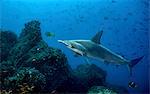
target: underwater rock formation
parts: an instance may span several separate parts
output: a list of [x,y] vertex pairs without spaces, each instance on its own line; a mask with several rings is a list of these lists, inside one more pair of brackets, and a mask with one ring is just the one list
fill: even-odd
[[9,94],[10,92],[14,94],[15,93],[23,94],[34,93],[56,93],[54,92],[63,93],[87,93],[89,89],[93,86],[105,86],[106,72],[104,71],[100,68],[93,64],[84,64],[80,65],[74,70],[72,70],[68,63],[67,58],[64,53],[63,54],[61,50],[51,47],[49,47],[42,39],[41,35],[40,22],[35,20],[34,20],[25,24],[25,26],[20,35],[19,38],[14,34],[9,31],[1,31],[0,34],[2,34],[1,40],[2,44],[1,48],[0,48],[2,55],[2,59],[0,63],[0,88],[0,93],[6,94],[7,93]]
[[99,67],[98,67],[94,64],[82,64],[78,66],[74,72],[76,76],[83,80],[83,83],[85,80],[86,83],[84,84],[87,84],[87,86],[90,86],[91,82],[93,84],[91,86],[98,84],[103,85],[105,84],[106,72]]
[[118,93],[114,90],[113,89],[102,86],[92,86],[94,87],[90,88],[87,94],[120,94]]
[[[25,24],[25,26],[21,33],[19,37],[15,42],[16,42],[13,47],[9,48],[9,51],[7,51],[7,56],[9,52],[9,55],[7,59],[7,60],[0,63],[1,67],[1,73],[0,71],[1,81],[0,86],[2,87],[1,90],[3,91],[10,90],[14,93],[18,92],[18,93],[22,92],[27,93],[36,92],[50,92],[56,88],[67,79],[67,78],[70,73],[70,68],[67,62],[67,59],[63,53],[58,49],[50,47],[43,41],[41,35],[40,22],[35,20]],[[33,91],[29,90],[25,87],[32,88]],[[33,87],[37,88],[38,86],[38,89],[33,89]],[[20,87],[21,90],[20,90],[16,87]],[[5,40],[10,37],[4,37],[6,38]],[[6,33],[6,36],[8,36],[8,33]],[[3,39],[2,42],[6,42]],[[5,53],[6,53],[4,49],[3,51]],[[18,89],[16,90],[13,89]]]
[[59,87],[58,90],[60,92],[78,93],[86,93],[92,86],[99,85],[103,86],[105,84],[106,72],[100,68],[93,64],[82,64],[78,66],[74,71],[72,75],[73,76],[69,78],[66,83],[63,84],[63,86]]
[[37,21],[30,21],[32,22],[27,22],[29,23],[25,24],[25,27],[22,31],[18,39],[18,41],[11,50],[10,53],[11,57],[9,57],[9,61],[10,59],[13,63],[14,64],[16,65],[17,64],[24,61],[23,59],[22,61],[22,58],[24,55],[26,53],[33,47],[37,45],[38,42],[42,40],[41,36],[40,27],[40,23]]
[[129,93],[127,89],[128,88],[126,88],[122,86],[114,85],[108,83],[107,82],[105,87],[110,88],[114,90],[120,94],[129,94]]
[[1,62],[5,60],[7,60],[7,57],[10,55],[8,54],[11,48],[15,45],[17,41],[17,37],[13,32],[9,31],[0,30],[0,47],[1,45],[0,50],[0,56],[1,54],[0,58]]
[[48,47],[48,46],[44,41],[40,41],[42,42],[39,42],[37,46],[36,46],[31,49],[30,50],[30,51],[24,56],[29,58],[25,59],[27,58],[24,58],[24,62],[22,66],[26,66],[26,67],[28,66],[33,67],[37,69],[46,76],[46,79],[47,85],[45,89],[47,91],[51,90],[56,89],[58,85],[60,85],[63,81],[67,79],[68,75],[70,75],[70,68],[67,62],[67,58],[65,56],[61,51],[61,50],[50,47]]
[[[44,89],[44,88],[46,84],[46,80],[45,75],[44,75],[34,68],[22,67],[20,67],[22,68],[16,71],[18,72],[14,72],[16,73],[11,77],[7,77],[9,78],[5,79],[7,83],[4,84],[8,86],[6,87],[10,87],[10,86],[14,88],[13,90],[16,90],[13,92],[17,92],[20,93],[21,91],[19,89],[20,86],[24,84],[31,86],[33,86],[34,92],[37,91],[35,92],[39,92],[39,90]],[[17,88],[18,90],[15,89]]]
[[89,89],[87,94],[129,94],[127,90],[128,89],[123,88],[125,87],[112,85],[110,86],[94,86]]

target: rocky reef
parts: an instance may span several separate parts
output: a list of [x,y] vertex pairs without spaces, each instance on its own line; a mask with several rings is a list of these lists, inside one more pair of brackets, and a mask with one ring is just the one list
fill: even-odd
[[114,86],[110,85],[112,86],[105,85],[103,86],[94,86],[89,89],[87,94],[129,94],[127,90],[126,89],[126,88],[120,86],[116,86],[112,85]]
[[61,93],[87,93],[91,87],[96,86],[105,86],[106,84],[105,80],[106,76],[107,75],[105,71],[93,64],[84,64],[80,65],[74,70],[72,70],[68,63],[67,59],[65,55],[61,50],[56,48],[50,47],[43,41],[41,35],[40,22],[35,20],[34,20],[25,24],[24,28],[23,28],[19,37],[16,36],[13,32],[9,31],[1,30],[0,33],[1,34],[0,39],[1,44],[0,51],[1,56],[0,61],[1,59],[0,66],[0,79],[1,79],[0,83],[1,89],[0,89],[2,94],[21,93],[19,94],[38,93],[48,93],[52,94]]
[[0,41],[1,39],[0,44],[1,44],[0,47],[1,45],[0,49],[1,57],[0,58],[1,62],[5,60],[6,60],[9,55],[10,54],[8,54],[11,48],[15,45],[17,41],[17,37],[14,33],[10,31],[6,31],[0,30]]
[[70,93],[74,92],[72,93],[84,93],[88,91],[88,89],[89,89],[93,86],[97,85],[101,85],[101,86],[105,85],[106,72],[101,69],[95,65],[93,64],[83,64],[79,65],[74,71],[73,69],[73,72],[70,78],[63,84],[62,85],[62,86],[58,88],[58,91],[63,92]]
[[18,38],[15,34],[9,31],[1,31],[1,40],[2,44],[1,51],[1,64],[0,62],[1,68],[0,76],[1,78],[1,90],[6,92],[11,90],[11,92],[15,93],[32,92],[28,90],[23,91],[19,89],[23,89],[24,85],[25,86],[32,87],[34,92],[50,92],[55,89],[64,81],[65,81],[70,73],[70,68],[67,62],[67,59],[63,53],[58,49],[50,47],[42,40],[41,34],[40,23],[37,21],[33,21],[26,23],[24,28]]
[[114,90],[113,89],[102,86],[92,86],[94,87],[90,88],[87,94],[120,94],[118,93]]

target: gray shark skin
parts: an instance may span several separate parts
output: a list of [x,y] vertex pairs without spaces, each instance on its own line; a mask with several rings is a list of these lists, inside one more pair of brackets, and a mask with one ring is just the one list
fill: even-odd
[[133,60],[128,60],[122,57],[121,55],[117,54],[114,52],[103,46],[100,42],[101,37],[103,33],[103,31],[100,31],[102,32],[98,32],[91,40],[58,40],[59,43],[62,43],[67,46],[67,48],[71,49],[74,52],[78,55],[92,58],[103,61],[105,63],[109,63],[119,65],[128,65],[128,66],[130,73],[131,74],[132,74],[131,69],[134,66],[143,58],[143,56],[135,59]]

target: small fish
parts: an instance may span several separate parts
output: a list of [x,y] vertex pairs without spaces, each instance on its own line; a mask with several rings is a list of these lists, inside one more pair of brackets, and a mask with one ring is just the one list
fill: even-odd
[[54,90],[49,94],[57,94],[57,92],[58,91]]
[[45,35],[48,37],[54,37],[56,35],[54,33],[50,32],[45,32]]
[[122,19],[125,21],[127,21],[129,19],[125,17],[125,18]]
[[132,16],[134,14],[132,12],[128,12],[127,15]]
[[128,87],[131,88],[136,88],[137,86],[138,85],[134,82],[132,81],[128,83]]
[[106,15],[104,18],[104,20],[108,20],[109,19]]
[[114,0],[111,1],[112,3],[116,3],[116,1]]

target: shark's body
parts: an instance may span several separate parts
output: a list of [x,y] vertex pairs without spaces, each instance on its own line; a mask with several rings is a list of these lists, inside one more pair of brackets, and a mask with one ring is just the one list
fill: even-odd
[[131,68],[139,62],[143,57],[143,56],[136,59],[132,60],[131,61],[124,58],[122,56],[115,53],[110,50],[102,45],[100,42],[100,41],[103,31],[102,32],[98,32],[91,40],[57,40],[61,43],[65,44],[66,46],[77,54],[81,56],[89,57],[97,59],[102,61],[106,63],[110,63],[118,65],[124,65],[122,64],[128,65],[128,66],[131,72]]
[[113,63],[118,65],[123,64],[129,63],[128,62],[128,60],[127,60],[121,56],[113,52],[102,45],[101,44],[97,44],[93,42],[90,40],[71,40],[74,42],[81,44],[85,49],[84,51],[86,52],[83,52],[85,56],[97,59],[108,63]]

